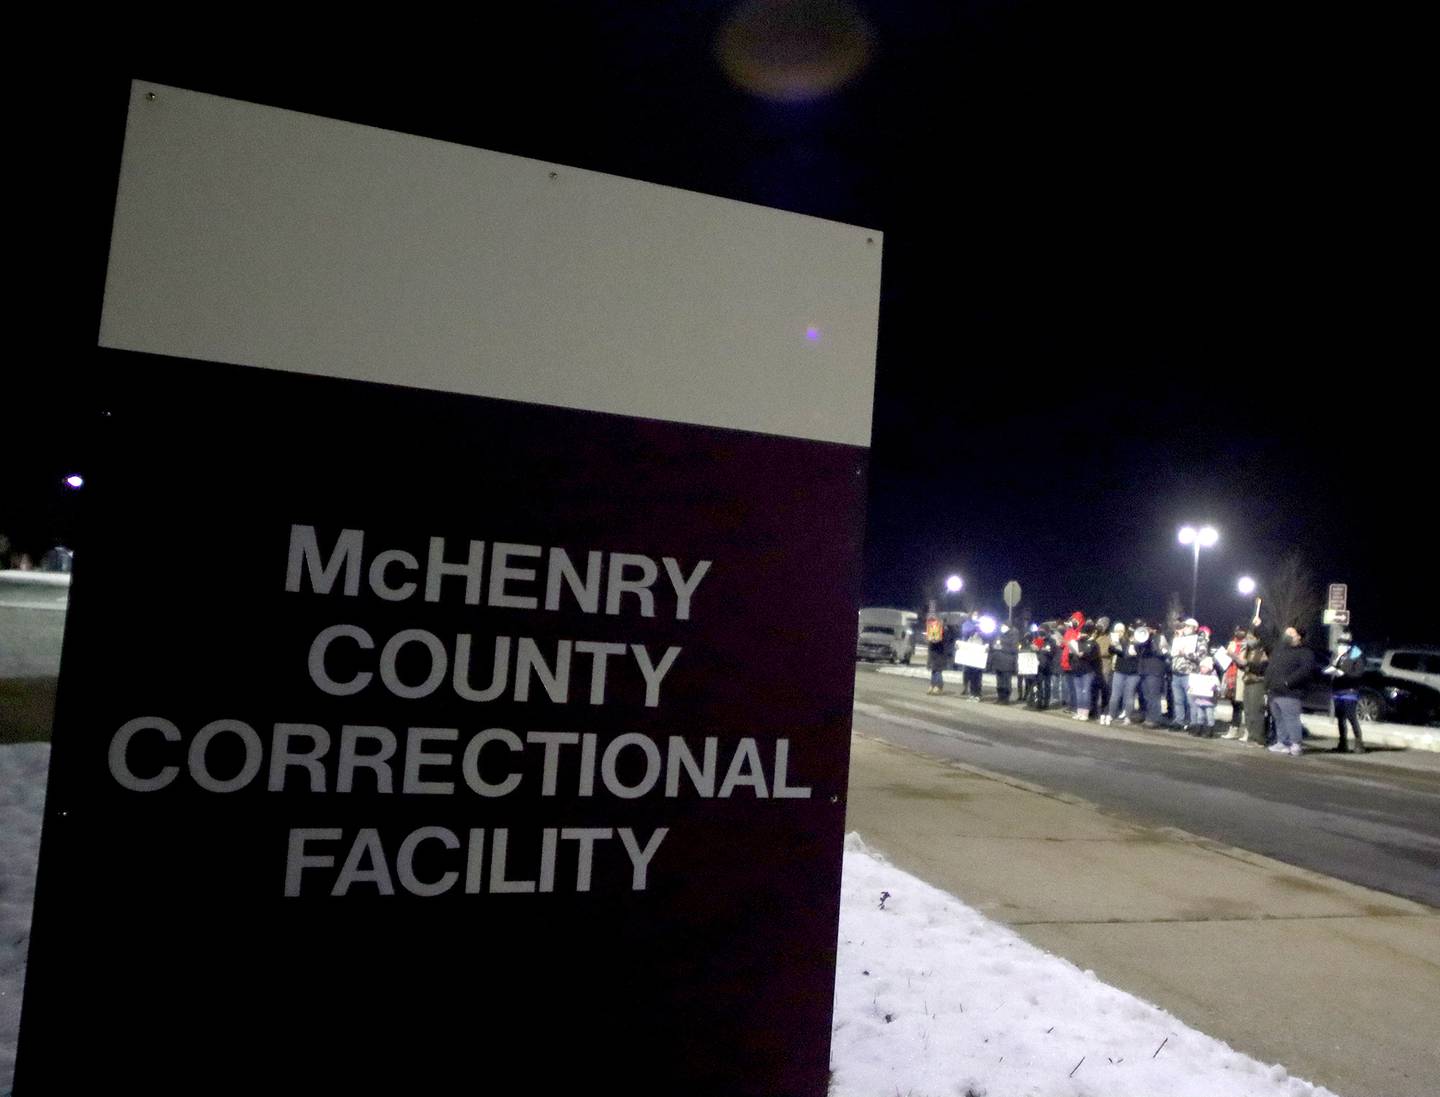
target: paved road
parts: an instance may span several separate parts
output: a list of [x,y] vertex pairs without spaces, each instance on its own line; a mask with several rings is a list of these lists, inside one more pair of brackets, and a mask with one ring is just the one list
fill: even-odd
[[1227,741],[1202,741],[1169,733],[1080,724],[1054,714],[1044,715],[951,697],[927,698],[924,682],[856,668],[855,727],[860,732],[939,757],[955,760],[1088,800],[1103,809],[1149,825],[1170,826],[1343,880],[1440,907],[1440,755],[1379,750],[1363,757],[1316,752],[1299,759],[1283,758]]
[[58,670],[69,588],[51,583],[0,580],[0,678],[54,677]]

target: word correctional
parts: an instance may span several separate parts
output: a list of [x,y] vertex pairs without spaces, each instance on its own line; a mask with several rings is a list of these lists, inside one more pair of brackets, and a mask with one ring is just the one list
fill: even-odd
[[219,719],[202,726],[188,742],[175,722],[148,715],[128,721],[113,734],[108,751],[109,773],[120,786],[132,792],[155,793],[175,784],[185,773],[189,783],[209,793],[230,794],[256,785],[269,792],[350,793],[453,796],[462,787],[482,798],[501,798],[520,793],[587,798],[603,794],[630,801],[661,790],[665,798],[687,797],[729,799],[740,790],[757,799],[809,799],[811,788],[790,784],[788,738],[775,739],[767,753],[755,737],[742,737],[723,743],[714,735],[695,742],[673,734],[662,744],[650,736],[630,731],[601,743],[597,734],[562,731],[530,731],[523,737],[503,727],[486,728],[463,739],[457,728],[413,727],[406,729],[403,752],[396,732],[380,726],[343,725],[337,740],[324,726],[302,723],[275,723],[267,744],[250,724],[234,719]]
[[[617,839],[629,859],[631,891],[646,891],[649,866],[669,830],[657,827],[643,846],[631,829],[595,827],[543,828],[533,878],[514,875],[509,828],[494,828],[490,835],[488,871],[486,863],[486,829],[470,827],[461,853],[462,839],[452,830],[439,826],[426,826],[410,832],[389,855],[377,829],[363,827],[350,838],[343,862],[336,871],[335,843],[346,843],[342,828],[294,828],[289,831],[284,896],[299,897],[306,879],[322,875],[318,870],[331,870],[329,896],[344,897],[353,889],[385,896],[397,895],[396,881],[404,892],[421,897],[441,896],[462,883],[463,894],[494,893],[550,893],[556,891],[557,875],[563,866],[562,882],[569,891],[590,892],[595,849]],[[430,867],[423,881],[415,865],[423,843]]]
[[713,563],[702,559],[687,569],[669,555],[657,560],[643,554],[589,550],[584,553],[583,565],[564,548],[505,542],[470,541],[452,558],[445,537],[430,536],[424,558],[401,547],[367,551],[363,529],[341,529],[327,555],[314,526],[291,524],[285,586],[286,592],[358,597],[364,584],[375,597],[388,602],[403,602],[419,596],[424,602],[459,601],[466,605],[526,610],[571,610],[613,616],[636,612],[643,618],[656,618],[658,605],[677,621],[689,620],[694,595]]

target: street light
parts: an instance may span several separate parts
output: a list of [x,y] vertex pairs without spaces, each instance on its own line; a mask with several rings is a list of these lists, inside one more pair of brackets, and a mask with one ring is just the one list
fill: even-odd
[[947,578],[945,585],[947,592],[952,593],[957,593],[963,588],[963,581],[959,575],[952,575]]
[[82,487],[84,483],[84,478],[77,474],[73,474],[65,478],[64,483],[72,489],[78,489]]
[[1194,553],[1194,562],[1192,574],[1192,596],[1190,606],[1190,615],[1197,618],[1198,569],[1200,547],[1210,547],[1217,543],[1219,535],[1215,528],[1207,525],[1197,529],[1188,525],[1181,528],[1178,534],[1181,545],[1193,545]]
[[1239,579],[1237,586],[1238,592],[1242,595],[1248,596],[1254,593],[1257,584],[1253,578],[1247,576]]

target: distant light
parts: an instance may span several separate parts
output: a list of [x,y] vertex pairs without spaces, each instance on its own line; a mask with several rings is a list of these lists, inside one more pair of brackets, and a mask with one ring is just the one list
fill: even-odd
[[1029,628],[1030,633],[1039,633],[1039,628],[1038,624],[1034,624],[1032,623]]
[[1203,547],[1210,547],[1217,543],[1219,536],[1219,532],[1213,527],[1207,526],[1201,528],[1198,533],[1199,544]]
[[73,489],[79,489],[84,485],[84,479],[78,474],[65,478],[64,483]]
[[978,622],[979,627],[982,632],[987,635],[993,634],[997,626],[997,622],[994,618],[987,615],[980,618]]
[[1253,593],[1256,588],[1256,583],[1254,579],[1249,577],[1242,577],[1237,584],[1239,593],[1243,595],[1249,595]]
[[948,592],[953,593],[959,592],[963,586],[963,580],[957,575],[951,575],[946,581],[946,588]]
[[1184,526],[1179,531],[1179,542],[1183,545],[1190,545],[1196,540],[1197,532],[1194,527],[1188,526]]
[[812,343],[821,341],[821,332],[819,328],[813,325],[806,328],[806,339]]

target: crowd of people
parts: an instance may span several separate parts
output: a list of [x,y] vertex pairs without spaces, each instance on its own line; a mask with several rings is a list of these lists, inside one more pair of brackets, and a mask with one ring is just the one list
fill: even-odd
[[[1302,754],[1301,712],[1305,697],[1320,683],[1328,682],[1339,727],[1338,752],[1350,751],[1365,752],[1356,709],[1364,656],[1348,632],[1341,632],[1326,662],[1307,646],[1304,627],[1292,623],[1282,629],[1256,615],[1249,624],[1239,624],[1223,643],[1194,618],[1173,619],[1166,628],[1138,619],[1129,624],[1104,617],[1092,620],[1079,610],[1067,618],[1017,627],[992,621],[975,610],[957,623],[931,607],[925,622],[931,695],[945,692],[944,672],[961,663],[964,698],[980,701],[986,669],[995,675],[997,703],[1018,703],[1043,711],[1057,705],[1074,719],[1161,729],[1252,744],[1289,757]],[[1217,727],[1216,711],[1219,700],[1231,702],[1230,727]]]

